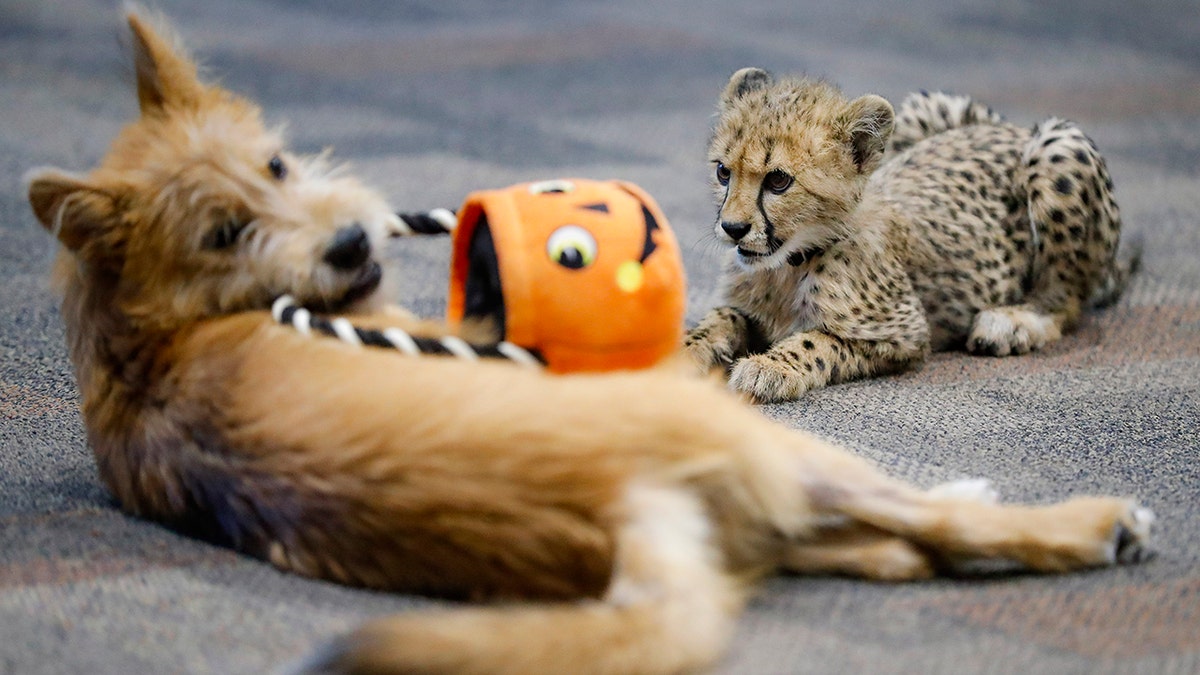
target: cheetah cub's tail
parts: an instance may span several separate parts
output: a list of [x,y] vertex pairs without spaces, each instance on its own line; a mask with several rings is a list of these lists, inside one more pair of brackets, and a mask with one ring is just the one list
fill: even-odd
[[895,154],[924,139],[950,129],[978,124],[999,124],[1004,119],[989,107],[968,96],[954,95],[941,92],[928,92],[923,90],[906,97],[897,110],[895,128],[890,138],[888,150],[890,154]]
[[1120,298],[1132,278],[1141,268],[1144,243],[1144,236],[1139,232],[1121,241],[1118,255],[1114,256],[1099,283],[1088,300],[1088,306],[1095,309],[1101,309],[1112,305]]

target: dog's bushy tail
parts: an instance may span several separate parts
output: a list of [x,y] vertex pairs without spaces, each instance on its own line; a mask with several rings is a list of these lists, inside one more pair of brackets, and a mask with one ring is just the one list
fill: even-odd
[[668,608],[647,604],[623,607],[604,602],[577,605],[479,608],[399,615],[372,621],[320,651],[300,673],[416,673],[468,675],[522,675],[542,673],[620,673],[663,674],[693,671],[715,659],[725,641],[702,645],[696,637],[684,634],[684,626],[671,626]]
[[471,675],[524,675],[546,673],[664,675],[700,671],[718,659],[730,637],[744,598],[739,583],[723,571],[712,548],[710,526],[697,499],[678,491],[649,489],[633,496],[630,520],[619,530],[617,563],[612,583],[603,598],[562,604],[527,604],[413,612],[374,620],[327,646],[298,668],[301,673],[411,673]]
[[978,124],[997,124],[1003,121],[1002,117],[986,105],[968,96],[922,91],[908,95],[897,109],[895,127],[889,139],[888,154],[898,153],[924,139],[951,129]]

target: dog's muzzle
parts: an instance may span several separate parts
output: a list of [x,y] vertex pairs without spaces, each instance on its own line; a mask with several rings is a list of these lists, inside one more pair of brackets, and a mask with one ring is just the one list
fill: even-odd
[[360,224],[354,224],[341,229],[336,232],[330,245],[323,255],[323,260],[335,268],[341,270],[352,270],[364,264],[371,255],[371,244],[366,232]]

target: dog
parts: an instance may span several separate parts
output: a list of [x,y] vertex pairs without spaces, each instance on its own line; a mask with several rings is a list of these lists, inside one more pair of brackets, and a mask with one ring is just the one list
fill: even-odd
[[37,218],[61,245],[54,271],[64,298],[62,315],[99,475],[125,511],[263,558],[282,570],[356,586],[494,603],[377,619],[334,641],[302,666],[312,672],[533,673],[673,673],[703,670],[719,658],[754,580],[779,571],[910,581],[999,560],[1033,572],[1061,572],[1145,559],[1153,514],[1128,498],[1082,497],[1042,506],[1000,505],[982,480],[925,491],[885,476],[863,459],[809,435],[773,423],[711,382],[661,369],[561,377],[507,363],[405,355],[308,335],[274,322],[267,308],[285,293],[308,309],[434,338],[449,334],[441,325],[382,310],[378,240],[396,221],[384,199],[350,176],[288,152],[252,102],[197,78],[197,68],[165,26],[134,11],[126,17],[132,32],[140,117],[124,128],[98,166],[86,174],[39,168],[28,176],[29,201]]

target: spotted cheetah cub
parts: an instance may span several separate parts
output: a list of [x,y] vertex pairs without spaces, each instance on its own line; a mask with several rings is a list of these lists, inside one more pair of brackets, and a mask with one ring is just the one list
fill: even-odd
[[1053,118],[1031,129],[1004,123],[993,111],[965,97],[921,93],[907,98],[897,116],[888,101],[872,94],[848,101],[832,84],[805,79],[775,79],[762,69],[744,69],[734,74],[719,100],[719,114],[709,150],[720,204],[715,233],[731,247],[724,280],[725,305],[712,310],[687,336],[684,350],[701,369],[728,368],[730,387],[765,402],[793,399],[816,387],[917,367],[930,351],[964,347],[972,353],[1001,356],[1038,350],[1075,326],[1083,309],[1116,300],[1137,260],[1117,261],[1120,219],[1106,167],[1092,142],[1073,124]]

